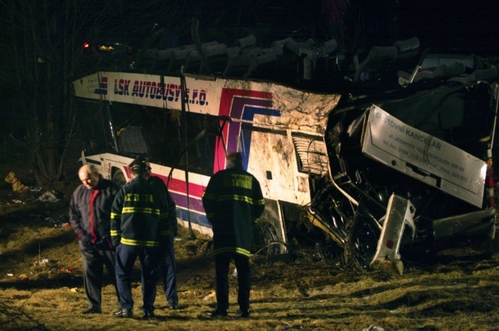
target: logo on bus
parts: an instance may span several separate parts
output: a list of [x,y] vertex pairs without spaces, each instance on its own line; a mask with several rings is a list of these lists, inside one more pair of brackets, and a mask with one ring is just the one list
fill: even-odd
[[[114,79],[114,83],[112,90],[114,95],[153,99],[171,102],[179,102],[181,98],[181,85],[169,83],[167,84],[160,83],[153,81],[145,81],[137,80],[133,81],[128,79]],[[208,106],[207,96],[207,92],[204,90],[186,88],[185,93],[185,102],[191,104],[203,106]],[[102,77],[99,82],[99,88],[94,91],[95,94],[104,95],[108,95],[108,77]]]
[[[280,110],[273,109],[272,93],[268,92],[234,89],[223,89],[220,102],[219,115],[222,117],[227,116],[234,120],[225,125],[222,133],[227,146],[227,151],[232,151],[243,150],[243,162],[246,169],[251,149],[251,130],[246,130],[241,132],[243,122],[248,123],[252,123],[255,115],[260,114],[268,116],[281,116]],[[225,159],[225,150],[223,145],[223,141],[218,141],[216,148],[216,153],[214,168],[215,172],[222,169],[223,165],[216,161]],[[242,145],[238,148],[238,144]]]

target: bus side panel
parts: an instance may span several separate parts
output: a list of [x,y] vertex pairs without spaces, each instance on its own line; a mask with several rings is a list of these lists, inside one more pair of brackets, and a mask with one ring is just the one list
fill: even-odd
[[[281,202],[293,205],[303,205],[310,202],[310,191],[308,175],[298,171],[297,155],[295,151],[293,142],[290,132],[282,131],[277,132],[268,130],[260,130],[254,127],[250,129],[243,129],[243,136],[251,135],[247,170],[254,175],[260,182],[263,194],[266,199],[266,207],[258,225],[260,238],[254,238],[265,242],[261,243],[268,245],[274,242],[287,243],[286,228],[286,221],[283,216]],[[288,250],[283,244],[272,248],[273,253],[284,253]]]
[[308,178],[308,174],[298,172],[296,155],[291,137],[284,132],[278,133],[251,130],[251,146],[248,165],[248,171],[254,175],[260,182],[264,197],[273,200],[279,200],[301,205],[306,204],[310,202],[310,191]]

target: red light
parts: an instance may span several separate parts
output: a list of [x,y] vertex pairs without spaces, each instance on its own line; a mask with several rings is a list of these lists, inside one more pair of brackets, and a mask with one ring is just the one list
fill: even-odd
[[83,48],[87,49],[90,48],[90,44],[85,42],[83,45]]

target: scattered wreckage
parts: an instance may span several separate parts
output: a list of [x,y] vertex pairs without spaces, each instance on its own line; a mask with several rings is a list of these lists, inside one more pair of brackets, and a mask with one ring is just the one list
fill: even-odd
[[378,268],[388,263],[403,273],[402,251],[423,254],[438,242],[453,238],[480,235],[495,236],[495,215],[493,157],[499,94],[496,68],[477,55],[437,53],[421,49],[417,38],[400,41],[389,47],[374,47],[365,54],[346,54],[339,51],[334,40],[318,43],[311,40],[298,41],[287,38],[262,46],[251,36],[239,39],[233,47],[215,42],[201,43],[195,32],[192,45],[161,49],[160,30],[133,57],[127,47],[110,47],[111,52],[99,53],[94,72],[74,79],[83,147],[81,162],[95,164],[104,176],[123,184],[130,178],[129,163],[137,154],[149,153],[153,173],[165,180],[176,203],[179,223],[210,235],[211,228],[202,208],[201,197],[211,175],[225,166],[225,151],[238,149],[244,156],[244,166],[260,180],[267,203],[255,237],[255,252],[271,255],[288,253],[295,239],[321,251],[327,246],[339,249],[343,265],[363,269]]

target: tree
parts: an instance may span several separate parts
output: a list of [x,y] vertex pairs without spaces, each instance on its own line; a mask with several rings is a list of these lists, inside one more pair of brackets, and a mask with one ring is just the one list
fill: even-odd
[[77,39],[81,34],[79,30],[87,20],[77,21],[81,14],[79,1],[70,1],[61,6],[61,3],[46,0],[38,1],[21,0],[17,1],[4,0],[2,4],[2,24],[4,28],[4,47],[2,56],[3,70],[2,82],[7,82],[10,90],[11,111],[15,112],[11,124],[18,140],[23,142],[29,148],[29,161],[33,167],[35,178],[38,184],[58,181],[63,174],[65,154],[71,141],[74,124],[70,83],[75,66],[78,62],[77,49]]
[[139,35],[144,41],[156,22],[188,31],[190,13],[195,13],[195,9],[202,9],[196,1],[173,1],[167,2],[155,0],[146,3],[128,0],[68,0],[62,1],[40,0],[0,0],[0,20],[2,28],[0,40],[4,46],[0,51],[0,87],[4,94],[4,105],[9,105],[6,110],[12,122],[6,125],[13,136],[29,148],[29,161],[32,165],[36,182],[40,185],[57,182],[65,176],[64,169],[66,155],[74,135],[75,116],[72,97],[72,82],[78,69],[83,68],[81,44],[85,41],[105,38],[128,39],[140,47]]

